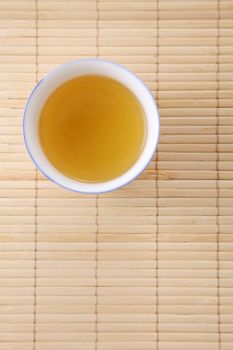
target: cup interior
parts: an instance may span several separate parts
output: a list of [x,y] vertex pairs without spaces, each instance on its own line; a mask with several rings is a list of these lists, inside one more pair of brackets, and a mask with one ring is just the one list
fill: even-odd
[[[107,61],[96,59],[85,59],[64,64],[58,67],[51,72],[35,86],[29,98],[24,111],[23,130],[24,138],[27,149],[33,161],[39,170],[52,181],[65,188],[71,190],[86,193],[101,193],[113,190],[127,184],[143,171],[151,159],[157,146],[159,137],[159,113],[153,97],[142,81],[135,75],[125,68],[117,64]],[[38,129],[40,114],[44,104],[51,93],[64,82],[83,75],[99,75],[111,78],[121,83],[131,90],[139,101],[144,111],[147,127],[147,133],[144,147],[138,159],[129,170],[120,176],[110,181],[98,183],[93,183],[77,181],[66,176],[62,173],[50,163],[42,149],[40,142]]]

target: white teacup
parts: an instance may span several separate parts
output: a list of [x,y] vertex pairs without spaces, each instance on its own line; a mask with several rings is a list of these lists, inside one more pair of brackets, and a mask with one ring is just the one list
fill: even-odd
[[[122,66],[108,61],[97,59],[85,59],[66,63],[59,66],[51,72],[35,86],[27,102],[24,113],[23,128],[24,139],[28,151],[31,158],[39,170],[53,182],[67,189],[79,192],[88,193],[101,193],[114,190],[127,184],[140,174],[146,167],[152,158],[158,143],[159,135],[159,113],[153,97],[150,92],[141,80],[131,72]],[[147,127],[147,133],[144,147],[139,157],[132,167],[122,175],[110,181],[98,183],[80,182],[66,176],[62,173],[50,163],[42,149],[40,142],[38,128],[40,113],[44,104],[48,97],[55,89],[66,81],[82,75],[99,75],[108,77],[116,80],[123,84],[132,91],[139,101],[144,111]]]

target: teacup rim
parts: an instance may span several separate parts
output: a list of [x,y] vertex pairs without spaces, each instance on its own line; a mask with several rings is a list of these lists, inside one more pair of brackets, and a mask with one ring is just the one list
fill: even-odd
[[[158,145],[160,131],[159,112],[154,98],[151,92],[143,81],[138,76],[122,65],[108,60],[97,58],[85,58],[66,62],[56,67],[46,74],[46,76],[37,82],[30,94],[25,107],[23,117],[23,135],[25,146],[33,162],[40,172],[55,184],[65,189],[75,192],[87,194],[98,194],[110,192],[127,185],[142,173],[151,161]],[[57,75],[61,69],[71,65],[81,65],[83,62],[107,65],[111,65],[113,67],[124,71],[129,76],[137,81],[148,95],[153,106],[155,114],[155,118],[156,130],[154,130],[154,134],[153,149],[150,149],[150,155],[140,168],[140,170],[131,175],[127,181],[120,181],[120,183],[111,187],[104,188],[112,182],[124,177],[132,167],[120,176],[110,181],[93,183],[77,181],[70,178],[62,174],[65,178],[73,183],[75,182],[78,186],[68,186],[58,180],[42,167],[34,155],[29,144],[26,130],[26,126],[28,115],[28,110],[29,106],[32,102],[32,100],[41,85],[49,79],[52,79],[53,75]],[[83,184],[88,190],[81,189]],[[142,153],[137,160],[138,161],[141,159]],[[147,119],[148,116],[143,106],[145,113]]]

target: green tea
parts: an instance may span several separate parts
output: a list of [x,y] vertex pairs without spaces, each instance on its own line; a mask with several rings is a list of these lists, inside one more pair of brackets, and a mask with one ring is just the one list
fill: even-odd
[[68,177],[84,182],[102,182],[111,180],[123,174],[136,162],[143,148],[146,135],[146,124],[143,110],[136,96],[124,85],[112,79],[103,76],[93,75],[85,75],[65,82],[52,93],[46,101],[41,112],[39,123],[39,135],[42,148],[49,161],[61,172]]

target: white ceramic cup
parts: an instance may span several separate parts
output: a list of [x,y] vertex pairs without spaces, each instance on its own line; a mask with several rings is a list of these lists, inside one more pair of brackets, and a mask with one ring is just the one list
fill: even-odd
[[[122,66],[108,61],[97,59],[85,59],[66,63],[57,67],[36,85],[31,94],[28,100],[24,111],[23,130],[25,144],[31,158],[39,170],[53,182],[67,189],[79,192],[88,193],[101,193],[111,191],[127,184],[140,174],[146,167],[152,158],[158,143],[159,135],[159,113],[153,97],[143,82],[134,74]],[[144,111],[147,125],[147,133],[144,147],[138,159],[129,170],[120,176],[107,182],[95,183],[77,181],[66,176],[53,166],[47,158],[40,144],[38,128],[40,113],[43,106],[48,97],[55,89],[66,81],[82,75],[99,75],[108,77],[116,80],[123,84],[132,91],[139,101]]]

